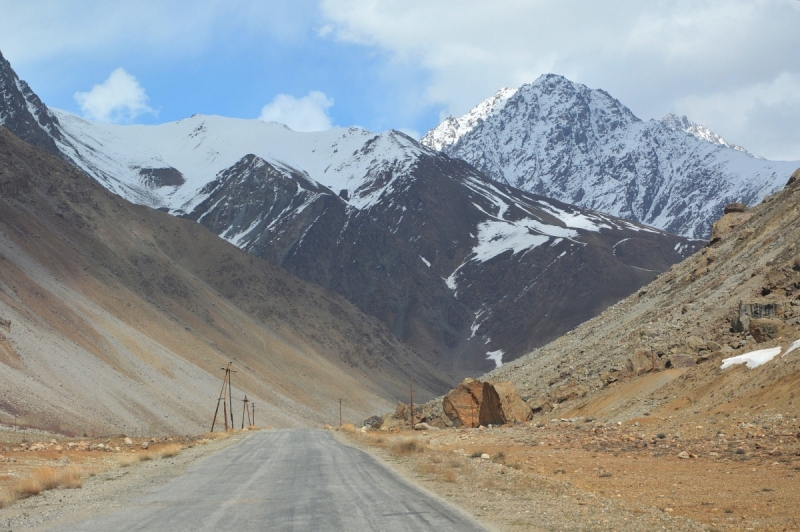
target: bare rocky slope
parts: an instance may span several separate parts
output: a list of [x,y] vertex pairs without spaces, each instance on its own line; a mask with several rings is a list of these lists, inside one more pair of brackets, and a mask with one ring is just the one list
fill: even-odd
[[[671,268],[641,290],[549,344],[485,376],[493,380],[512,380],[536,411],[551,418],[580,416],[619,420],[657,416],[689,422],[694,418],[714,423],[725,415],[751,422],[779,420],[787,416],[798,417],[797,394],[800,389],[800,350],[788,351],[800,335],[800,202],[800,171],[795,172],[785,188],[765,198],[761,204],[750,209],[735,205],[715,224],[710,246]],[[774,347],[775,358],[753,369],[742,363],[721,369],[722,360]]]
[[125,201],[59,158],[23,142],[4,128],[0,128],[0,401],[0,422],[11,423],[16,415],[21,423],[76,433],[194,432],[208,429],[219,392],[224,363],[234,360],[234,411],[241,415],[243,393],[256,402],[257,423],[287,426],[338,421],[338,400],[343,397],[345,417],[361,418],[405,397],[409,375],[414,375],[417,394],[431,396],[446,389],[451,381],[395,338],[378,320],[367,316],[342,297],[290,275],[280,267],[249,255],[214,235],[199,224]]

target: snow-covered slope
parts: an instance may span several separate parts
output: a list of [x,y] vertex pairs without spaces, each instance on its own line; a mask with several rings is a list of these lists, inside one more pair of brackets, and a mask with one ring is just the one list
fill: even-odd
[[464,135],[473,129],[479,121],[486,118],[505,103],[517,90],[505,87],[498,91],[491,97],[480,103],[463,116],[456,118],[449,116],[439,125],[424,135],[419,143],[433,149],[439,150],[456,142]]
[[608,93],[571,82],[564,77],[550,74],[522,87],[453,143],[441,148],[445,153],[465,160],[498,181],[529,191],[660,228],[678,234],[699,238],[708,238],[711,223],[721,215],[725,204],[736,200],[752,205],[782,186],[800,162],[776,162],[759,159],[731,147],[696,137],[705,132],[697,128],[687,134],[682,126],[655,120],[644,122]]
[[719,135],[707,127],[689,120],[685,115],[680,116],[670,113],[660,120],[671,129],[678,131],[683,131],[692,135],[699,139],[718,145],[734,149],[738,151],[752,155],[748,150],[741,146],[729,143]]

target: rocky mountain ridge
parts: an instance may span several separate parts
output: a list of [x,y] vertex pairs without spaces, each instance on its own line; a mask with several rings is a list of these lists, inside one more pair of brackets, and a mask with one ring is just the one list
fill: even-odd
[[[372,133],[355,127],[311,133],[297,133],[280,124],[200,115],[156,126],[124,126],[92,122],[58,110],[51,110],[60,134],[53,137],[61,155],[111,190],[132,201],[195,220],[242,249],[280,265],[297,276],[337,292],[386,324],[395,335],[446,371],[458,376],[483,372],[557,336],[649,281],[655,274],[692,253],[701,243],[531,194],[492,181],[465,162],[427,148],[400,132]],[[500,93],[496,105],[509,95]]]
[[732,201],[753,205],[781,187],[799,163],[769,161],[756,158],[729,145],[705,129],[687,122],[686,127],[675,120],[642,121],[621,103],[603,90],[596,90],[549,73],[522,87],[452,143],[441,148],[447,155],[463,159],[496,180],[524,190],[694,238],[708,238],[712,222],[720,216],[725,205]]

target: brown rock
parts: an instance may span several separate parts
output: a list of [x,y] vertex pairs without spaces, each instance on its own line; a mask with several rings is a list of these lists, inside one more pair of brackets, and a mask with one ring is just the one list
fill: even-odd
[[447,394],[443,401],[443,411],[456,425],[474,427],[491,424],[496,425],[501,425],[505,423],[499,396],[493,386],[489,383],[471,379],[465,379],[458,387]]
[[587,392],[586,388],[574,382],[570,382],[557,387],[551,391],[550,396],[551,401],[558,403],[566,402],[566,401],[585,396]]
[[654,362],[652,353],[647,352],[641,349],[637,349],[634,354],[627,362],[627,370],[633,375],[641,375],[648,372],[653,371],[655,365]]
[[724,214],[737,213],[741,213],[746,210],[746,206],[743,203],[735,202],[733,203],[729,203],[724,209]]
[[707,350],[709,349],[705,341],[701,337],[692,335],[686,339],[686,345],[691,351],[696,352]]
[[753,337],[759,344],[788,334],[788,328],[781,320],[767,319],[754,319],[749,321],[748,330]]
[[743,332],[749,330],[750,321],[753,319],[758,319],[774,317],[779,317],[785,315],[789,306],[786,302],[748,302],[740,301],[737,316],[733,319],[732,326],[735,332]]
[[553,406],[552,405],[546,396],[528,400],[526,404],[531,409],[532,413],[544,412],[545,413],[549,412],[553,410]]
[[685,354],[674,354],[668,357],[666,364],[666,368],[679,368],[692,367],[696,365],[696,361],[691,355]]
[[393,417],[400,420],[405,420],[407,416],[410,416],[410,412],[408,406],[400,401],[396,408],[395,413]]
[[752,212],[732,212],[728,213],[726,208],[726,214],[713,224],[710,244],[712,245],[720,241],[727,236],[737,227],[744,223],[752,216]]
[[522,399],[517,392],[514,384],[511,382],[507,382],[492,383],[499,397],[504,418],[506,422],[525,422],[530,420],[533,416],[532,410]]

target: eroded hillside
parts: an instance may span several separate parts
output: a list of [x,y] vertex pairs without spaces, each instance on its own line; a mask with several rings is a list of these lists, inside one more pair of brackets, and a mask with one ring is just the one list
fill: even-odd
[[359,311],[342,297],[291,276],[281,268],[244,253],[195,223],[124,201],[63,161],[21,141],[4,128],[0,128],[0,319],[0,383],[0,422],[12,422],[14,414],[30,425],[75,432],[190,432],[209,428],[225,362],[234,360],[234,410],[240,413],[243,392],[256,402],[257,423],[287,426],[338,420],[338,399],[343,397],[345,415],[356,419],[386,409],[395,399],[405,396],[409,374],[414,374],[417,394],[430,396],[447,388],[449,378],[430,367],[396,339],[381,323]]

